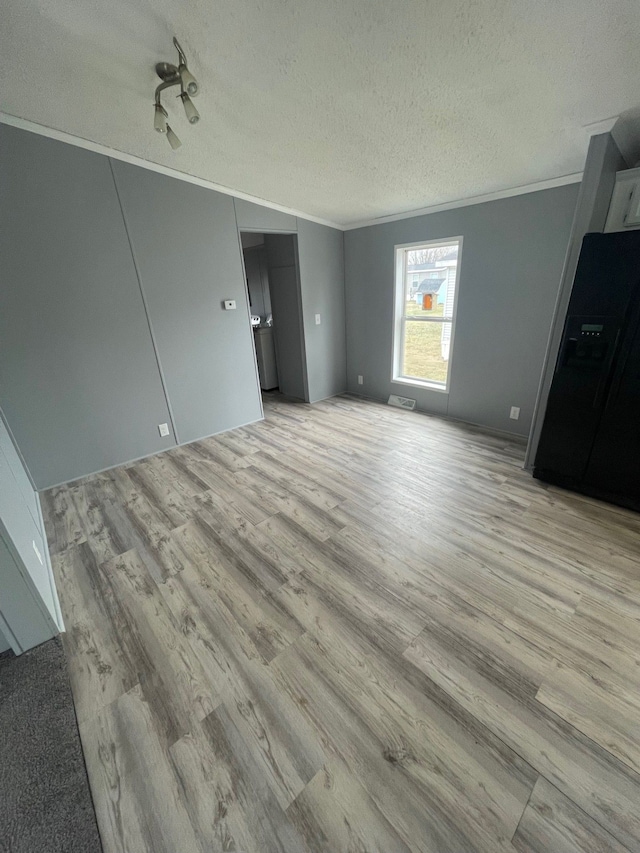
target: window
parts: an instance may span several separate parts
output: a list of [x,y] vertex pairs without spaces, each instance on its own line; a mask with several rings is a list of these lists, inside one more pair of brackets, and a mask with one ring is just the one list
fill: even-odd
[[444,240],[396,246],[395,316],[394,327],[393,381],[422,385],[442,391],[449,391],[449,367],[454,337],[456,301],[462,246],[462,237]]

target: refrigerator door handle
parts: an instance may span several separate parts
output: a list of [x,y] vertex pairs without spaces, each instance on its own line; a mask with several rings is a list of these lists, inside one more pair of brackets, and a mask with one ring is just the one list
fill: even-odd
[[614,343],[607,361],[607,369],[603,373],[598,384],[594,397],[593,408],[597,409],[601,407],[603,399],[608,395],[611,389],[611,383],[613,380],[611,376],[611,367],[615,357],[620,336],[620,327],[616,332]]
[[604,408],[605,412],[615,400],[617,396],[619,388],[622,382],[626,366],[629,359],[630,351],[630,347],[626,347],[621,360],[617,366],[608,393],[606,402]]
[[[625,369],[633,347],[634,333],[625,336],[621,345],[620,359],[613,372],[611,383],[610,381],[606,402],[604,406],[605,412],[615,400],[617,396],[619,388],[622,382]],[[626,326],[627,329],[637,329],[640,323],[640,283],[636,291],[637,296],[635,307],[628,320]],[[616,338],[614,353],[617,346],[619,337],[622,329],[619,329]]]
[[556,365],[554,375],[560,372],[566,363],[569,350],[572,342],[575,343],[576,339],[570,335],[568,329],[565,328],[561,345],[556,362]]

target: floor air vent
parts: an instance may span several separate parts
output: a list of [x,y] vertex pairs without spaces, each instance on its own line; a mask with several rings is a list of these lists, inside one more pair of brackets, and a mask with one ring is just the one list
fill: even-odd
[[388,404],[397,407],[404,409],[410,410],[414,410],[416,405],[416,400],[396,395],[390,395],[388,400]]

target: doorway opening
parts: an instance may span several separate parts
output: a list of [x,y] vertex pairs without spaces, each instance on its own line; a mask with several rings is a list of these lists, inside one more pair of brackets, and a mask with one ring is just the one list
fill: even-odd
[[257,367],[262,393],[279,391],[288,397],[309,401],[301,301],[297,238],[297,234],[251,232],[241,231],[240,235],[251,322],[254,338]]

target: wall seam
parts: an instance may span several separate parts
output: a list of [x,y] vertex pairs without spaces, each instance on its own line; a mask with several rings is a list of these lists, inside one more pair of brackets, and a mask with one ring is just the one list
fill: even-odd
[[347,329],[348,331],[347,304],[347,280],[346,257],[346,239],[345,232],[341,230],[342,240],[342,255],[343,263],[342,267],[343,275],[343,294],[344,318],[345,361],[344,390],[340,393],[347,393],[349,386],[349,347]]
[[127,238],[129,244],[135,272],[146,318],[161,384],[167,407],[172,427],[175,443],[180,444],[179,436],[162,366],[157,343],[143,286],[142,279],[125,211],[120,195],[111,157],[107,157],[109,164],[117,198],[121,213]]

